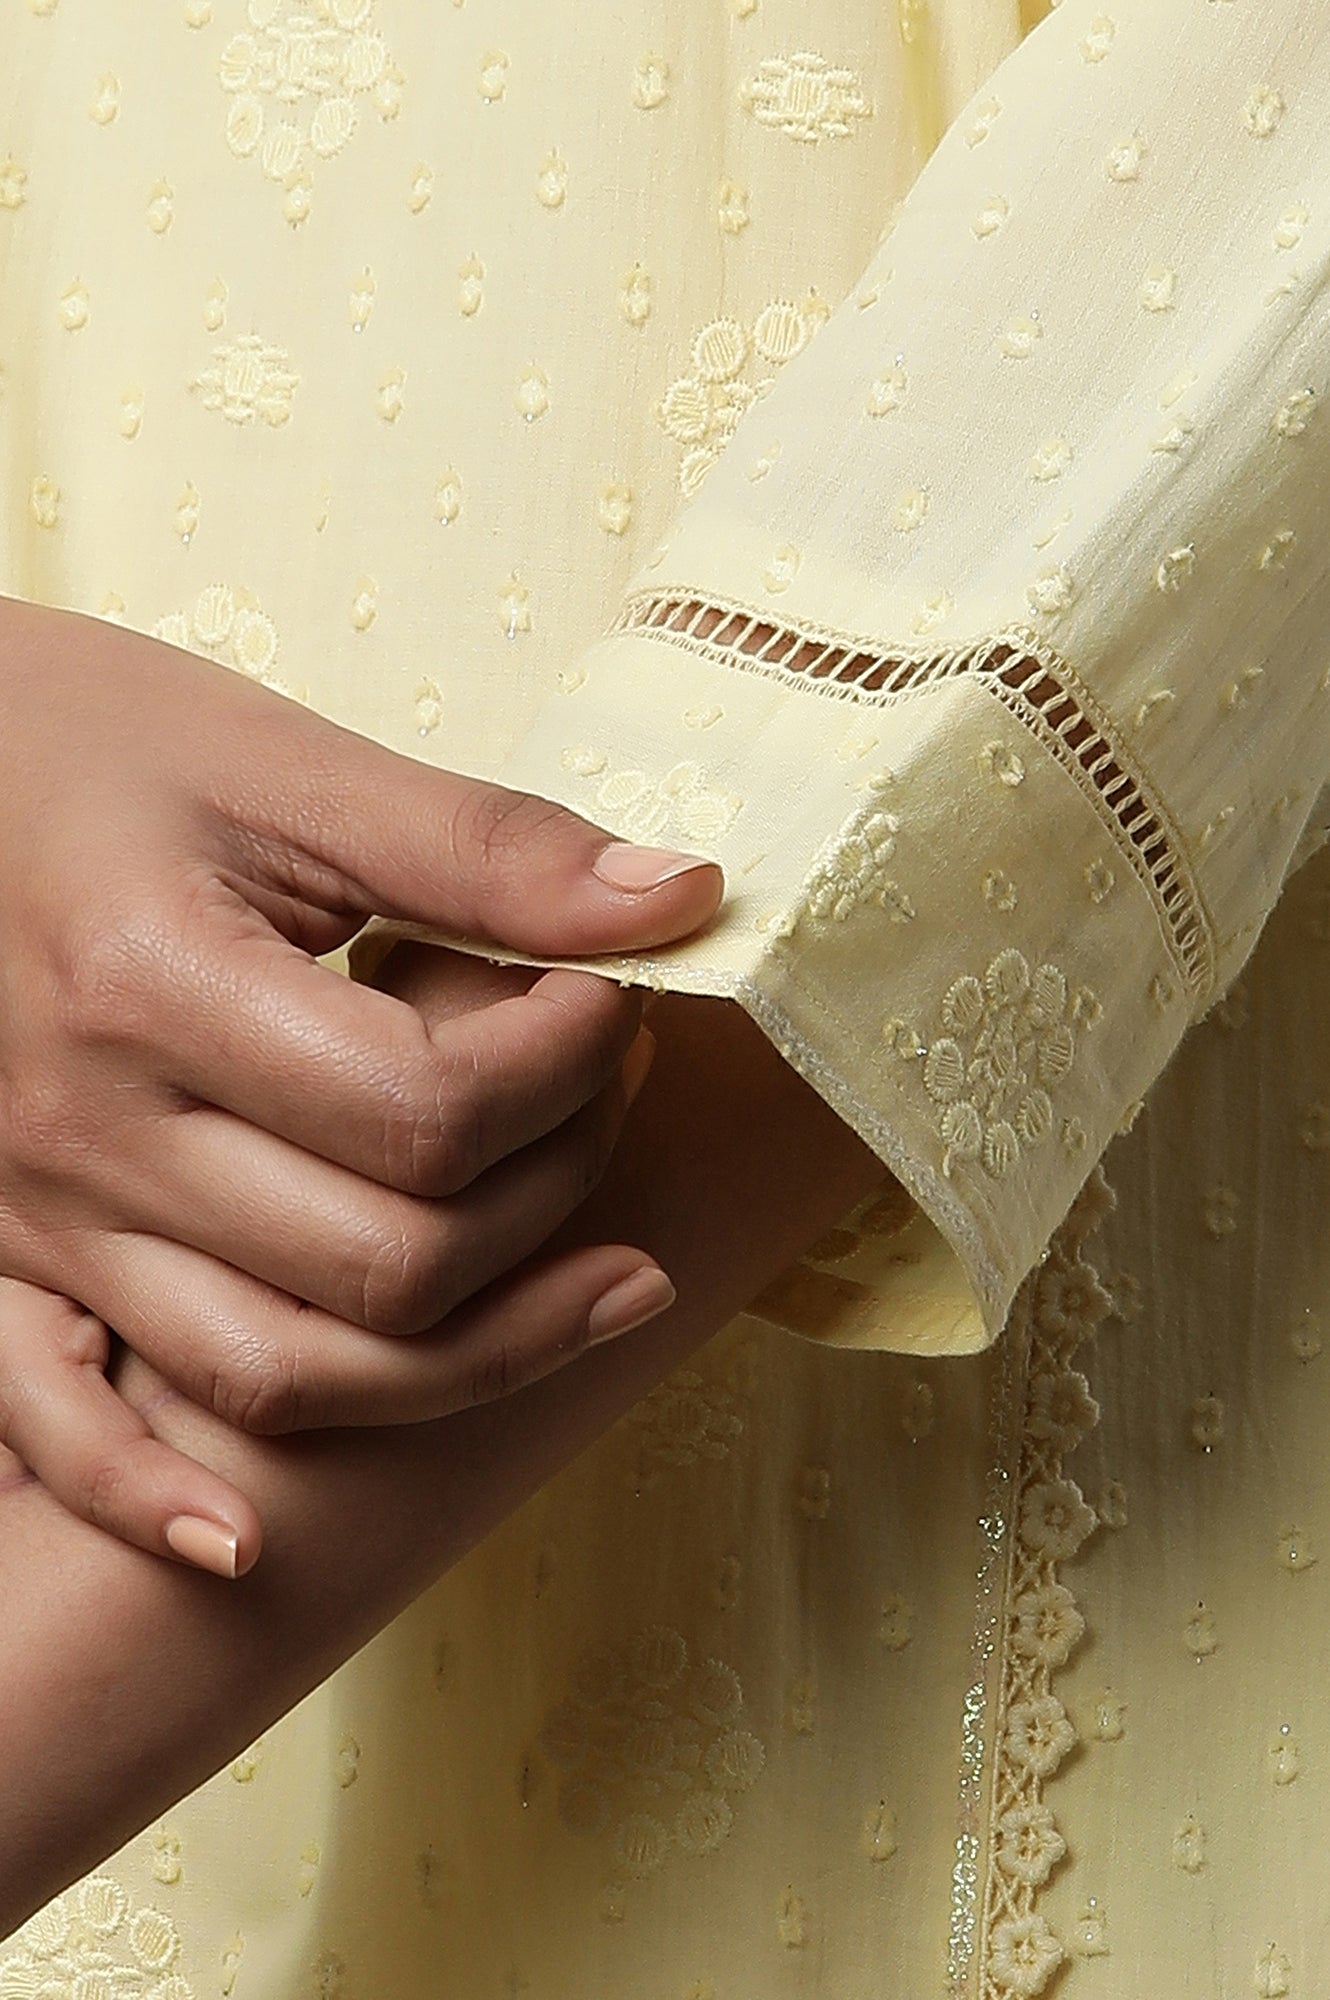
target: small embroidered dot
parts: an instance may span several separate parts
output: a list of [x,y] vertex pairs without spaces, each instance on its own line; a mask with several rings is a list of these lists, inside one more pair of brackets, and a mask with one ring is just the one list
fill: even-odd
[[417,684],[413,697],[413,704],[416,717],[418,735],[425,737],[437,730],[443,718],[444,706],[442,691],[437,682],[431,679],[423,679]]
[[1211,1394],[1197,1399],[1193,1404],[1189,1428],[1192,1441],[1199,1449],[1208,1454],[1224,1439],[1224,1407],[1222,1402]]
[[1118,1531],[1126,1527],[1129,1520],[1126,1489],[1120,1482],[1110,1481],[1104,1486],[1096,1510],[1100,1523],[1110,1530]]
[[1262,550],[1258,558],[1258,569],[1264,573],[1286,569],[1291,558],[1297,539],[1295,532],[1290,529],[1284,529],[1275,534]]
[[1002,338],[1002,353],[1009,358],[1026,359],[1032,355],[1036,344],[1043,336],[1043,328],[1035,314],[1016,316],[1008,323]]
[[1173,1837],[1171,1850],[1174,1866],[1185,1873],[1198,1874],[1205,1865],[1207,1836],[1205,1830],[1190,1813],[1181,1823]]
[[1272,246],[1278,251],[1286,251],[1297,247],[1301,242],[1305,228],[1310,219],[1310,210],[1299,202],[1285,208],[1278,219],[1272,237]]
[[420,215],[428,206],[433,196],[434,170],[426,162],[419,162],[414,169],[406,197],[406,204],[411,214]]
[[462,507],[462,488],[460,475],[450,468],[437,480],[434,492],[433,509],[435,521],[445,526],[452,525],[459,517]]
[[482,57],[478,85],[481,96],[488,102],[497,102],[505,95],[509,58],[503,51],[489,51]]
[[975,107],[964,134],[966,144],[972,148],[981,143],[988,135],[1001,112],[1001,104],[995,98],[989,97],[979,102]]
[[1064,563],[1046,570],[1033,580],[1027,588],[1026,597],[1031,609],[1043,616],[1054,617],[1070,607],[1075,600],[1077,593],[1074,579],[1067,565]]
[[146,213],[146,218],[149,229],[159,236],[168,233],[174,219],[174,192],[172,186],[164,180],[158,180],[150,190]]
[[478,256],[472,253],[459,268],[459,310],[463,316],[472,317],[479,311],[483,301],[483,284],[485,268]]
[[1220,1644],[1213,1615],[1203,1603],[1199,1603],[1184,1624],[1182,1637],[1185,1648],[1198,1661],[1213,1654]]
[[1182,452],[1195,434],[1195,422],[1183,415],[1156,437],[1151,446],[1152,452],[1178,454]]
[[121,436],[128,440],[137,438],[141,429],[144,409],[144,394],[140,388],[130,387],[121,392],[119,428]]
[[297,1893],[303,1899],[307,1899],[313,1890],[322,1856],[318,1843],[310,1842],[302,1849],[296,1877]]
[[935,1395],[930,1385],[924,1382],[915,1382],[907,1389],[900,1420],[902,1429],[912,1442],[919,1442],[932,1433],[935,1425]]
[[1097,905],[1102,903],[1112,891],[1115,884],[1115,874],[1107,863],[1100,859],[1088,864],[1085,868],[1084,875],[1090,900]]
[[1003,914],[1010,914],[1016,909],[1018,900],[1016,888],[1010,877],[1000,871],[991,871],[984,877],[982,889],[985,902]]
[[556,151],[547,155],[540,168],[537,178],[537,198],[547,209],[556,210],[564,205],[568,184],[568,169],[566,160]]
[[16,209],[24,203],[26,196],[27,171],[10,155],[6,155],[0,162],[0,208]]
[[789,1949],[802,1948],[807,1942],[807,1915],[805,1903],[790,1888],[783,1892],[778,1906],[777,1925],[777,1937],[780,1944]]
[[930,496],[927,490],[915,488],[905,490],[897,496],[892,513],[892,526],[897,532],[907,533],[916,531],[922,524],[929,510]]
[[378,607],[378,585],[376,580],[369,576],[361,576],[350,607],[350,620],[355,630],[362,632],[368,631],[375,621]]
[[1263,84],[1254,91],[1243,108],[1243,122],[1249,134],[1262,139],[1270,137],[1276,130],[1285,108],[1285,102],[1279,90]]
[[348,1733],[341,1740],[333,1762],[339,1786],[344,1789],[349,1788],[358,1777],[361,1748],[357,1740]]
[[201,498],[197,489],[192,482],[188,482],[177,499],[175,511],[175,532],[184,545],[189,545],[199,525],[201,510]]
[[97,124],[105,126],[114,122],[119,113],[121,97],[121,84],[115,75],[108,73],[99,78],[88,106],[89,117]]
[[1253,1990],[1258,2000],[1284,2000],[1292,1993],[1292,1966],[1288,1956],[1272,1944],[1263,1951],[1256,1962]]
[[1088,63],[1101,61],[1109,54],[1116,32],[1116,24],[1110,16],[1101,13],[1093,19],[1086,34],[1080,42],[1079,47],[1083,60]]
[[385,422],[396,423],[404,408],[404,391],[405,374],[401,368],[393,368],[381,379],[375,394],[375,404],[378,415]]
[[1158,689],[1151,692],[1137,707],[1134,717],[1135,726],[1139,729],[1143,727],[1153,715],[1170,707],[1176,701],[1176,692],[1171,689]]
[[1037,449],[1029,461],[1028,471],[1031,478],[1043,482],[1058,478],[1065,472],[1072,459],[1072,450],[1066,439],[1060,436],[1054,436],[1044,441]]
[[54,529],[58,524],[60,513],[61,490],[55,482],[45,475],[38,475],[32,480],[29,497],[30,512],[37,525],[45,530]]
[[639,61],[634,71],[631,94],[634,105],[640,110],[652,110],[664,103],[669,93],[670,71],[668,63],[659,55],[647,54]]
[[750,198],[748,190],[731,179],[724,179],[720,184],[717,201],[717,217],[719,226],[723,232],[736,235],[748,226],[750,219]]
[[226,284],[219,278],[215,280],[208,286],[204,296],[204,311],[203,316],[205,328],[211,332],[218,332],[224,324],[229,294]]
[[527,423],[533,422],[547,412],[550,404],[549,389],[549,379],[545,371],[534,364],[529,364],[520,378],[515,395],[515,404],[520,414]]
[[981,240],[998,232],[1010,214],[1010,203],[1001,195],[989,195],[970,225],[976,238]]
[[1317,411],[1317,392],[1310,386],[1293,392],[1281,405],[1273,418],[1273,430],[1281,439],[1294,439],[1305,435]]
[[1279,1734],[1270,1744],[1267,1751],[1267,1766],[1271,1780],[1275,1786],[1284,1788],[1297,1781],[1301,1770],[1299,1748],[1289,1731],[1288,1725],[1283,1725]]
[[866,400],[867,413],[875,417],[885,416],[899,408],[908,390],[908,376],[902,367],[894,366],[885,371],[870,384]]
[[179,1835],[163,1826],[154,1834],[152,1870],[154,1878],[162,1886],[175,1886],[180,1882],[183,1872],[181,1857],[181,1841]]
[[913,1635],[914,1612],[908,1601],[898,1593],[893,1593],[883,1600],[879,1620],[879,1637],[883,1645],[892,1651],[903,1651],[911,1642]]
[[978,754],[979,766],[1004,785],[1014,787],[1023,783],[1026,774],[1024,763],[1020,756],[1001,740],[994,740],[985,745]]
[[602,490],[597,502],[597,521],[606,533],[621,537],[628,529],[632,516],[632,493],[630,487],[612,482]]
[[185,25],[192,29],[200,29],[210,24],[212,19],[212,0],[183,0],[182,17]]
[[945,591],[938,591],[925,599],[911,620],[911,632],[917,636],[925,636],[946,619],[955,608],[954,599]]
[[897,1850],[896,1817],[892,1809],[881,1799],[867,1809],[863,1818],[860,1845],[866,1858],[874,1862],[882,1862],[890,1859]]
[[757,459],[747,468],[747,477],[754,482],[766,477],[774,467],[780,455],[782,447],[779,441],[773,441]]
[[1265,669],[1258,667],[1248,667],[1221,694],[1220,703],[1224,712],[1234,712],[1246,706],[1258,690],[1265,676]]
[[555,683],[560,693],[567,695],[575,693],[586,684],[588,676],[584,669],[563,669],[556,674]]
[[619,309],[626,322],[633,326],[642,326],[650,316],[652,309],[652,279],[640,263],[634,265],[625,276],[619,292]]
[[354,332],[359,333],[363,331],[373,312],[377,291],[377,281],[372,271],[367,266],[352,286],[349,296],[348,305],[350,323]]
[[793,581],[801,564],[801,552],[790,544],[782,544],[774,552],[763,572],[763,580],[766,588],[773,593],[783,592]]
[[1155,569],[1155,583],[1161,592],[1170,593],[1179,591],[1191,577],[1195,564],[1195,544],[1188,544],[1168,552],[1161,560]]
[[506,637],[511,638],[531,631],[533,623],[529,600],[529,590],[513,571],[500,591],[498,609],[500,621]]
[[59,314],[62,325],[71,332],[81,330],[87,325],[90,315],[90,301],[86,286],[80,280],[74,280],[66,286],[61,294],[59,304]]
[[1146,311],[1157,312],[1170,310],[1174,306],[1177,280],[1177,272],[1160,264],[1147,268],[1141,279],[1138,294],[1140,304]]
[[1206,1234],[1216,1240],[1232,1235],[1237,1230],[1239,1202],[1236,1191],[1219,1183],[1206,1191],[1202,1198],[1201,1221]]
[[1105,172],[1111,180],[1121,183],[1133,182],[1138,179],[1142,161],[1149,150],[1148,142],[1139,131],[1135,131],[1126,139],[1121,141],[1112,148],[1105,161]]
[[1071,1949],[1080,1957],[1085,1958],[1110,1955],[1106,1932],[1106,1918],[1096,1905],[1096,1899],[1088,1898],[1070,1932]]

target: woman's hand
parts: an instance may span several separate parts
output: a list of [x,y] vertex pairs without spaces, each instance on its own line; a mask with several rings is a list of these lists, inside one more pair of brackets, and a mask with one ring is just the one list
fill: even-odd
[[194,1517],[218,1530],[217,1567],[257,1551],[258,1519],[233,1489],[130,1428],[101,1375],[110,1329],[185,1394],[233,1424],[260,1432],[435,1414],[529,1378],[584,1335],[594,1292],[645,1266],[638,1252],[598,1250],[571,1270],[529,1344],[496,1348],[484,1288],[539,1245],[598,1179],[643,1059],[637,1000],[590,976],[556,971],[438,1023],[317,963],[379,911],[554,956],[634,947],[687,933],[714,914],[722,884],[713,864],[624,846],[559,808],[402,758],[219,666],[102,622],[0,599],[0,1273],[80,1305],[43,1305],[11,1286],[0,1295],[0,1436],[74,1511],[161,1551],[169,1518]]

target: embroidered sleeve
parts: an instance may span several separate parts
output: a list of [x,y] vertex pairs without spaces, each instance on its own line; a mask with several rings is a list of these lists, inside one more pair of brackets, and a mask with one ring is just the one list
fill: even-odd
[[1186,1030],[1236,976],[1299,853],[1316,837],[1330,758],[1330,458],[1322,432],[1330,352],[1330,9],[1313,0],[1062,0],[949,129],[854,291],[739,423],[732,440],[641,571],[613,626],[552,694],[500,773],[635,838],[713,852],[729,876],[727,908],[707,936],[624,971],[668,987],[733,995],[884,1161],[921,1213],[871,1207],[788,1282],[772,1313],[834,1337],[956,1351],[990,1339],[1094,1164],[1134,1113]]

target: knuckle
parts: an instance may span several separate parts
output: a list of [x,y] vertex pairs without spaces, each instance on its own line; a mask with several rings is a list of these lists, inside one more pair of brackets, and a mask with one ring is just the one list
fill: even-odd
[[152,964],[159,954],[153,942],[153,925],[140,911],[132,922],[103,921],[80,928],[64,958],[59,988],[59,1014],[62,1028],[71,1040],[81,1044],[132,1045],[142,1038],[148,996],[154,985]]
[[123,1520],[129,1479],[128,1470],[122,1459],[113,1454],[108,1453],[91,1459],[83,1469],[79,1484],[79,1502],[82,1515],[91,1523],[105,1529],[116,1529]]
[[433,1050],[427,1066],[415,1084],[392,1091],[384,1146],[392,1185],[412,1196],[436,1199],[458,1192],[476,1178],[484,1166],[486,1138],[481,1082],[474,1065],[444,1060]]
[[422,1332],[442,1316],[446,1308],[444,1297],[448,1259],[436,1246],[425,1242],[423,1232],[400,1226],[381,1232],[360,1268],[357,1286],[360,1324],[368,1330],[396,1336],[407,1336]]
[[252,1349],[240,1368],[220,1374],[215,1381],[211,1402],[215,1413],[232,1427],[254,1436],[280,1436],[301,1428],[307,1419],[306,1400],[301,1381],[297,1351],[274,1344]]
[[545,844],[579,822],[562,807],[533,795],[499,787],[479,785],[470,789],[456,810],[452,833],[458,860],[490,872],[504,872],[515,866],[530,847]]

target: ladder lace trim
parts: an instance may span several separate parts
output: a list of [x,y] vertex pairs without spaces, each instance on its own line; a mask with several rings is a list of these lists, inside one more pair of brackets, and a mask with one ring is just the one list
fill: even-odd
[[875,648],[869,642],[829,630],[773,626],[763,615],[739,604],[641,592],[627,599],[610,630],[675,645],[716,664],[814,690],[827,696],[882,706],[910,698],[945,681],[966,677],[984,686],[1057,759],[1092,805],[1112,840],[1150,896],[1183,983],[1198,998],[1209,992],[1215,977],[1213,929],[1179,832],[1143,771],[1134,764],[1092,693],[1045,641],[1019,625],[949,650],[921,652]]

